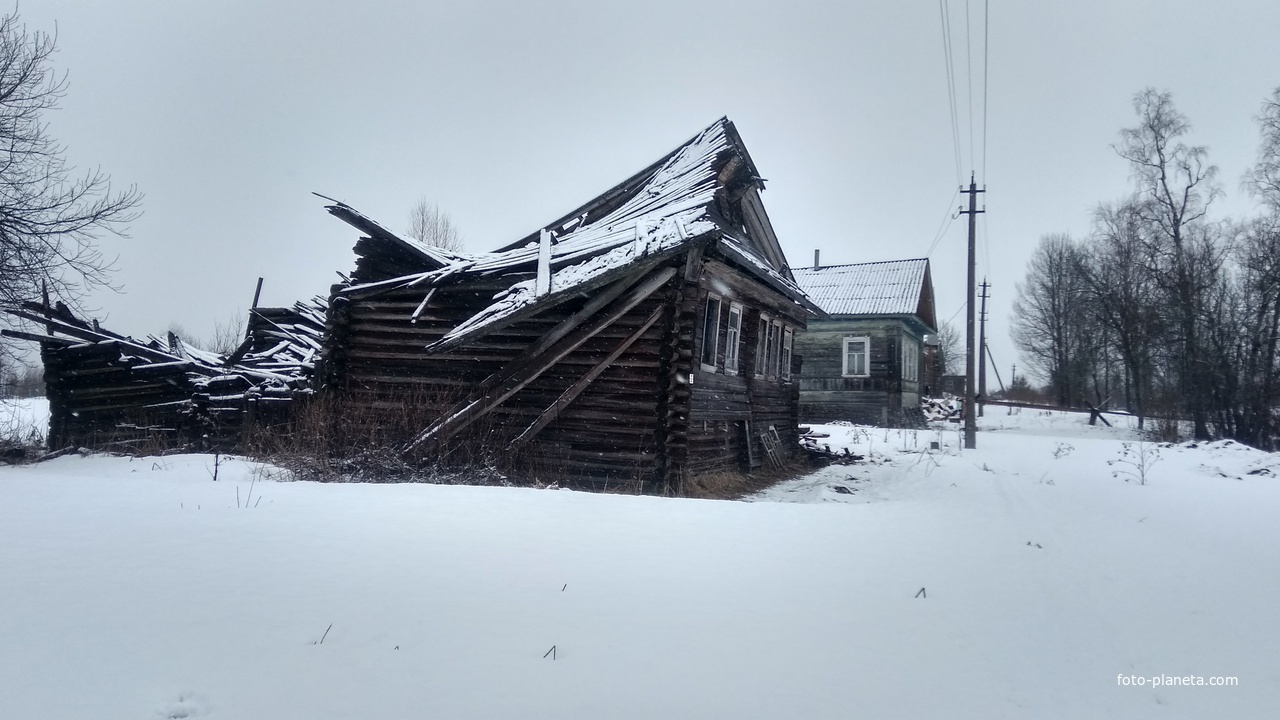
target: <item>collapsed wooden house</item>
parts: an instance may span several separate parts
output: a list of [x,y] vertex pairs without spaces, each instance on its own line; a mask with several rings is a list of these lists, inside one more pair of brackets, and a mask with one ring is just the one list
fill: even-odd
[[320,391],[335,399],[347,423],[383,423],[388,413],[409,414],[408,405],[435,404],[426,423],[401,440],[407,457],[445,457],[459,445],[482,446],[491,461],[591,482],[639,482],[647,491],[676,492],[689,475],[780,463],[798,448],[799,400],[793,337],[818,310],[797,286],[760,199],[763,181],[732,123],[723,118],[647,168],[530,235],[490,253],[472,256],[446,252],[401,238],[341,202],[327,210],[362,232],[351,280],[333,288],[317,380]]
[[4,335],[39,343],[50,410],[47,446],[55,450],[68,446],[137,450],[185,447],[213,450],[240,446],[252,430],[288,422],[295,399],[311,394],[311,379],[323,329],[325,303],[320,298],[288,308],[253,308],[248,315],[246,339],[232,355],[224,356],[194,348],[170,332],[164,342],[154,337],[139,340],[103,329],[97,321],[82,321],[61,303],[28,303],[5,312],[43,328],[43,333],[4,329]]
[[795,280],[828,315],[813,322],[797,339],[797,351],[807,359],[800,380],[801,415],[804,422],[847,421],[885,426],[921,424],[920,399],[927,379],[922,367],[924,336],[937,332],[929,260],[923,259],[826,266],[794,270]]
[[781,465],[798,449],[799,400],[795,336],[819,310],[798,287],[760,200],[764,182],[732,123],[723,118],[653,164],[545,227],[494,252],[472,255],[447,252],[397,235],[336,200],[326,210],[361,231],[354,272],[325,299],[285,308],[251,309],[245,342],[229,357],[197,350],[177,338],[136,340],[74,317],[62,304],[34,303],[5,310],[45,330],[4,332],[40,343],[51,410],[50,446],[240,448],[256,429],[300,420],[295,410],[308,398],[330,453],[341,442],[395,452],[410,462],[466,458],[521,472],[594,483],[633,483],[650,492],[677,492],[691,475]]

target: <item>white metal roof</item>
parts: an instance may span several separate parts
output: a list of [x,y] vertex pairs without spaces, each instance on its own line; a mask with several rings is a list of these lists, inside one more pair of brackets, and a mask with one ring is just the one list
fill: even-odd
[[915,315],[919,308],[928,266],[928,259],[919,259],[827,266],[817,268],[791,268],[796,282],[809,296],[811,300],[830,315]]

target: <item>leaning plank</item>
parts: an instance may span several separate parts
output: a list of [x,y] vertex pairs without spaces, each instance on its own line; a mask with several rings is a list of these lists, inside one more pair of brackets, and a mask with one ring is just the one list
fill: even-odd
[[[462,411],[473,402],[475,398],[480,397],[522,369],[530,360],[534,359],[594,315],[608,304],[616,299],[642,279],[645,271],[651,265],[623,277],[599,292],[586,303],[581,309],[541,335],[539,339],[522,355],[515,358],[481,382],[471,397],[457,404],[445,413],[444,417],[448,418]],[[444,357],[434,355],[429,357]]]
[[63,346],[74,344],[73,342],[65,338],[59,338],[54,336],[31,333],[21,331],[6,329],[0,329],[0,336],[8,337],[35,342],[46,343]]
[[585,324],[581,325],[545,350],[540,350],[542,343],[511,362],[484,382],[479,390],[467,400],[457,405],[440,420],[434,423],[404,448],[406,455],[427,443],[442,443],[504,402],[599,332],[654,293],[676,273],[675,268],[664,268],[648,276],[646,280],[610,305],[602,315]]
[[586,374],[567,389],[527,428],[513,441],[512,448],[518,448],[524,445],[550,423],[558,417],[561,411],[571,403],[601,374],[607,369],[662,316],[666,306],[659,306],[646,320],[639,329],[626,338],[604,359],[589,370]]

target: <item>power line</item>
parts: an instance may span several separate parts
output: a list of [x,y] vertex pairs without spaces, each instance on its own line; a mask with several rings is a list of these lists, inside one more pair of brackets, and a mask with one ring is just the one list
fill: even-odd
[[942,22],[944,59],[947,78],[950,120],[954,156],[956,168],[956,179],[958,185],[962,182],[961,160],[956,97],[950,33],[949,11],[945,0],[939,0],[940,15]]
[[984,23],[983,94],[983,107],[982,114],[983,122],[982,145],[982,168],[985,187],[986,181],[987,129],[987,95],[989,28],[989,0],[984,0]]
[[987,276],[992,276],[991,270],[990,253],[990,247],[988,235],[986,228],[986,220],[985,216],[982,223],[979,227],[981,243],[982,243],[984,259],[984,271]]
[[966,66],[968,93],[968,128],[971,169],[974,165],[974,134],[972,84],[973,75],[972,70],[972,58],[971,45],[969,0],[965,0],[965,18]]
[[930,257],[952,222],[957,216],[953,214],[951,209],[959,193],[959,186],[947,202],[946,212],[938,230],[925,256],[926,258]]

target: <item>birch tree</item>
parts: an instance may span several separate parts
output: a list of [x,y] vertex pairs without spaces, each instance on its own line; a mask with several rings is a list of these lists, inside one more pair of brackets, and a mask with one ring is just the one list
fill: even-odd
[[1206,147],[1186,145],[1181,139],[1192,129],[1187,119],[1175,107],[1170,93],[1147,88],[1136,95],[1133,104],[1139,119],[1138,125],[1121,131],[1121,141],[1114,150],[1129,163],[1140,201],[1134,207],[1146,226],[1146,238],[1153,263],[1151,269],[1168,292],[1169,308],[1174,320],[1179,353],[1178,375],[1181,394],[1193,421],[1196,439],[1209,439],[1207,366],[1203,354],[1202,340],[1205,297],[1214,280],[1207,274],[1221,258],[1212,231],[1202,225],[1208,208],[1219,192],[1215,184],[1216,168],[1208,163]]

